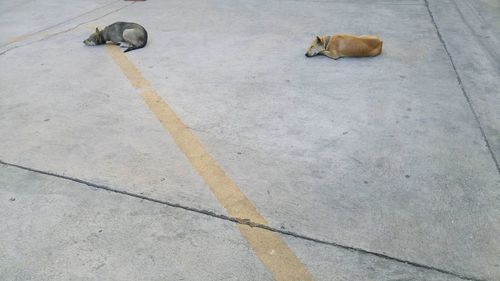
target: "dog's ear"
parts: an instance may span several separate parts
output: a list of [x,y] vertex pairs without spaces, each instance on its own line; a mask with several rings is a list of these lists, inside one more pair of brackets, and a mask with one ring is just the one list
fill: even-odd
[[318,43],[321,43],[322,40],[321,39],[319,36],[316,36],[316,39]]
[[97,37],[97,42],[100,43],[101,43],[102,38],[100,37],[102,37],[98,28],[96,26],[96,33],[95,33]]

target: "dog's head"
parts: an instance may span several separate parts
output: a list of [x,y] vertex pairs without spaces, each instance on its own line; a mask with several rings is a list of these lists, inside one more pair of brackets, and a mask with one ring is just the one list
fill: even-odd
[[103,44],[105,43],[101,33],[98,29],[97,27],[96,30],[93,34],[90,35],[88,39],[84,40],[83,43],[88,46],[93,46]]
[[321,37],[317,36],[313,39],[313,40],[305,55],[308,57],[311,57],[317,55],[321,52],[326,50],[325,47],[325,43],[323,39]]

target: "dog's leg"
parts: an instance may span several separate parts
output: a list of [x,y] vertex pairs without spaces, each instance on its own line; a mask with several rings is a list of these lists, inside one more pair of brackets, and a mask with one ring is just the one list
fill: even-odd
[[117,44],[121,45],[119,46],[123,48],[128,48],[132,47],[132,44],[131,44],[127,42],[121,42]]
[[336,60],[340,58],[336,52],[330,51],[322,51],[320,54],[324,55],[328,57]]

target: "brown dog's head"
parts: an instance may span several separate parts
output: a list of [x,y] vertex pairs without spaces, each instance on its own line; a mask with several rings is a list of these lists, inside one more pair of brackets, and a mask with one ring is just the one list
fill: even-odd
[[321,37],[317,36],[316,36],[311,43],[311,44],[308,50],[305,55],[308,57],[311,57],[319,54],[320,52],[325,51],[325,43],[323,39]]

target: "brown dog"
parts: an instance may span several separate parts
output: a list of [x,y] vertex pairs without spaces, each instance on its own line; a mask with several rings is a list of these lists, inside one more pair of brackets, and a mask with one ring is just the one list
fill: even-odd
[[383,40],[375,36],[364,35],[362,36],[357,36],[345,34],[337,34],[339,35],[327,36],[317,36],[312,42],[310,47],[305,55],[308,57],[319,55],[323,55],[335,59],[342,57],[367,57],[379,55],[382,51]]

